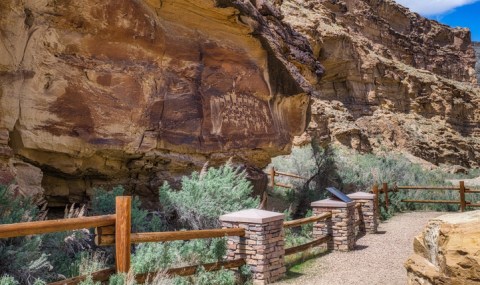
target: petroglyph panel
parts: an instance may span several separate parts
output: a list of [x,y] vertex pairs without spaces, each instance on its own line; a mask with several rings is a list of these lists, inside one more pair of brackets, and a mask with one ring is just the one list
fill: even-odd
[[243,133],[244,135],[259,134],[268,134],[272,125],[272,119],[270,110],[268,103],[254,97],[242,94],[239,94],[233,91],[222,97],[211,97],[210,102],[212,125],[211,134],[220,136],[226,133]]

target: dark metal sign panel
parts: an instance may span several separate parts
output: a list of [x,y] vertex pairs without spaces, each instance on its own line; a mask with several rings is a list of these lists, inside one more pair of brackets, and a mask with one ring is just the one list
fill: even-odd
[[339,190],[334,187],[328,187],[327,190],[328,191],[332,194],[333,197],[338,199],[344,202],[348,203],[354,201],[351,199]]

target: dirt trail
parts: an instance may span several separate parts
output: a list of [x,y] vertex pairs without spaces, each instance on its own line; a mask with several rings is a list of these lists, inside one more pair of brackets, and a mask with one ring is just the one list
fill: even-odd
[[403,264],[412,252],[413,237],[422,231],[428,220],[443,214],[439,212],[413,212],[398,215],[384,223],[379,224],[379,234],[368,234],[357,241],[357,249],[350,252],[332,252],[308,262],[302,268],[302,272],[290,274],[292,277],[274,284],[329,285],[343,285],[347,284],[362,285],[406,285],[406,273]]

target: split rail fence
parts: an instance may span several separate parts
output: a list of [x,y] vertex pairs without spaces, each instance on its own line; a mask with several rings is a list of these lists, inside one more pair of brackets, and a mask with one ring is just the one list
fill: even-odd
[[[102,270],[92,274],[93,281],[108,281],[109,277],[117,272],[128,272],[130,268],[131,243],[154,242],[160,242],[180,240],[185,240],[231,236],[236,236],[240,237],[245,235],[245,230],[240,228],[232,229],[219,229],[186,231],[164,232],[136,233],[131,233],[131,196],[116,197],[116,214],[90,217],[84,217],[67,219],[30,222],[0,225],[0,238],[7,238],[67,231],[88,228],[95,228],[95,243],[100,246],[115,245],[115,259],[116,267]],[[245,264],[245,260],[241,258],[235,260],[221,261],[202,265],[206,271],[212,271],[219,270],[223,268],[227,269],[240,267]],[[175,275],[186,276],[194,274],[200,265],[195,265],[178,268],[169,269],[164,272],[168,275]],[[70,285],[77,284],[85,280],[88,276],[79,276],[73,278],[51,283],[48,285],[57,285],[66,284]],[[135,277],[138,283],[143,283],[147,280],[149,276],[154,276],[157,272],[144,273]]]
[[271,167],[269,173],[266,174],[269,176],[270,182],[269,184],[272,188],[276,186],[285,188],[292,189],[294,188],[294,186],[276,182],[275,179],[276,176],[281,176],[299,179],[303,179],[306,180],[309,178],[304,177],[294,174],[283,172],[278,171],[273,167]]
[[[100,246],[115,246],[115,268],[108,268],[95,272],[90,275],[93,281],[107,282],[110,276],[116,273],[126,272],[130,271],[131,244],[147,242],[161,242],[207,238],[227,237],[227,260],[212,263],[162,270],[162,274],[186,276],[195,274],[201,265],[207,271],[238,268],[246,264],[250,266],[254,275],[254,280],[260,279],[261,284],[271,283],[281,277],[285,272],[284,257],[322,245],[325,249],[346,250],[353,250],[351,236],[345,233],[355,231],[354,227],[360,228],[364,220],[361,210],[365,202],[374,205],[373,198],[369,201],[345,203],[328,199],[312,203],[315,216],[289,221],[284,221],[284,214],[254,209],[247,210],[229,214],[220,217],[223,228],[218,229],[165,232],[131,233],[131,197],[127,196],[116,197],[116,205],[115,214],[108,215],[57,220],[51,220],[0,225],[0,238],[9,238],[91,228],[95,228],[95,243]],[[313,240],[304,244],[288,248],[284,248],[284,229],[302,226],[309,223],[314,223]],[[49,285],[78,284],[87,279],[87,276],[79,276],[68,279],[51,283]],[[135,275],[136,281],[141,284],[155,276],[158,271]],[[260,222],[251,220],[251,217],[262,217]],[[235,219],[222,218],[233,214]],[[348,245],[343,247],[345,240],[350,240]],[[373,194],[362,193],[373,197]],[[372,212],[369,216],[376,216]]]
[[[389,188],[387,183],[383,183],[380,190],[377,184],[374,185],[372,191],[373,193],[377,194],[377,197],[383,193],[384,197],[385,208],[388,209],[390,201],[389,193],[396,192],[403,190],[428,191],[459,191],[459,200],[431,200],[409,199],[402,199],[401,202],[410,203],[424,203],[447,204],[456,204],[460,206],[460,211],[463,212],[465,211],[466,207],[480,207],[480,202],[471,202],[466,200],[466,194],[475,193],[480,193],[480,189],[473,189],[465,187],[464,181],[459,181],[458,187],[452,186],[396,186]],[[378,198],[376,202],[379,203]]]

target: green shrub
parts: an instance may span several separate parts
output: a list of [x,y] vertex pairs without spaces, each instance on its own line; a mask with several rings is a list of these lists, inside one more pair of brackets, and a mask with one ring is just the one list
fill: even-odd
[[346,186],[350,185],[355,186],[355,190],[362,191],[370,191],[375,183],[381,184],[385,182],[392,186],[395,183],[399,185],[433,185],[437,186],[446,184],[445,179],[445,174],[438,170],[424,170],[420,165],[412,163],[406,158],[400,154],[391,153],[383,155],[365,154],[360,154],[339,148],[335,152],[335,164],[337,165],[338,173],[342,185]]
[[195,172],[189,177],[183,177],[180,191],[172,190],[166,181],[160,189],[160,202],[166,211],[175,211],[181,221],[190,228],[197,229],[215,228],[220,226],[218,217],[224,214],[248,208],[258,208],[259,200],[251,197],[252,187],[250,183],[246,178],[246,173],[228,164],[217,168],[211,168],[202,171],[202,173]]
[[[153,215],[146,210],[141,208],[141,200],[137,197],[133,197],[132,202],[132,210],[131,216],[132,232],[149,232],[162,230],[164,227],[160,219],[157,215]],[[124,195],[124,190],[123,186],[116,186],[111,191],[107,191],[101,188],[94,189],[92,200],[92,215],[98,215],[115,214],[115,197]]]
[[83,281],[78,284],[81,285],[101,285],[101,282],[96,281],[98,282],[93,281],[92,276],[87,276],[87,278]]
[[[310,242],[313,238],[313,223],[309,223],[300,226],[300,227],[289,228],[285,229],[285,247],[287,248],[303,244]],[[311,217],[313,212],[309,209],[305,217]],[[289,212],[285,213],[286,220],[290,220],[291,216]]]
[[[317,172],[323,167],[330,170],[321,172],[324,179],[320,183],[315,180],[310,186],[307,196],[301,194],[303,181],[297,179],[285,177],[277,177],[278,181],[285,184],[291,184],[295,186],[295,190],[275,189],[275,193],[282,193],[281,196],[286,202],[296,204],[300,209],[296,210],[293,216],[297,218],[303,216],[298,214],[309,209],[309,203],[301,203],[302,199],[310,202],[314,199],[320,199],[325,197],[324,187],[334,186],[346,193],[358,191],[370,191],[376,182],[381,189],[381,184],[386,181],[391,189],[396,185],[417,185],[440,186],[451,185],[445,180],[453,176],[438,169],[434,170],[425,170],[419,165],[413,163],[399,153],[389,153],[380,155],[370,154],[362,154],[342,148],[336,148],[330,153],[328,149],[316,151],[316,145],[298,148],[293,148],[291,155],[273,158],[272,163],[278,170],[297,174],[301,176],[308,177]],[[457,211],[460,206],[451,204],[428,204],[408,203],[400,202],[403,199],[438,200],[459,200],[457,191],[410,191],[402,190],[394,193],[390,193],[390,206],[388,210],[383,206],[380,210],[382,218],[387,218],[397,212],[416,210]],[[473,201],[479,201],[480,195],[469,194],[468,198]],[[380,197],[380,204],[384,206],[384,196],[383,193]],[[314,163],[320,158],[326,163]]]
[[195,277],[196,281],[195,284],[198,285],[233,285],[236,283],[236,279],[234,274],[232,271],[228,270],[223,270],[212,272],[208,272],[206,271],[202,268],[200,268]]
[[19,283],[20,282],[16,281],[14,277],[8,275],[4,275],[0,277],[0,285],[18,285]]
[[126,285],[126,282],[127,278],[126,274],[118,273],[119,274],[115,274],[111,276],[110,275],[109,281],[109,285]]
[[214,262],[221,260],[226,253],[226,240],[223,238],[217,238],[213,239],[200,239],[189,241],[175,241],[164,243],[145,243],[138,246],[135,253],[132,257],[132,269],[136,274],[150,272],[169,268],[187,264],[190,265]]
[[[41,250],[42,240],[42,236],[28,236],[26,237],[20,237],[4,239],[0,239],[0,272],[10,275],[4,278],[6,282],[12,278],[16,279],[22,284],[32,284],[37,278],[50,276],[51,265],[48,260],[47,255]],[[14,223],[30,221],[34,221],[38,212],[36,206],[31,199],[25,198],[20,196],[15,197],[9,192],[6,186],[0,185],[0,224]]]
[[311,202],[325,198],[327,194],[325,188],[329,186],[338,186],[331,182],[336,180],[336,167],[334,163],[334,154],[331,148],[321,148],[312,143],[311,145],[293,148],[290,155],[276,157],[272,159],[272,163],[266,168],[274,167],[279,171],[295,174],[306,178],[302,179],[280,176],[276,177],[275,180],[283,184],[292,185],[294,189],[288,189],[281,187],[276,187],[273,194],[279,196],[290,204],[291,213],[294,218],[304,217]]

